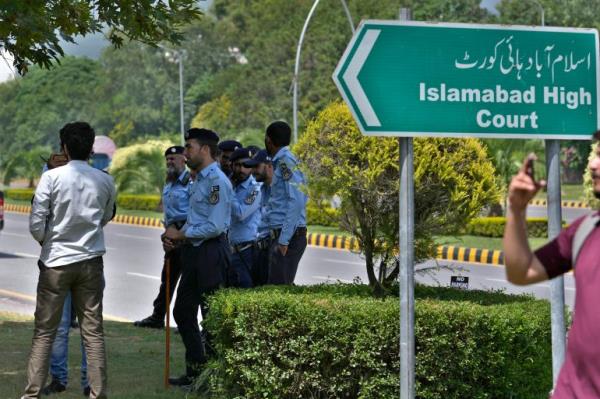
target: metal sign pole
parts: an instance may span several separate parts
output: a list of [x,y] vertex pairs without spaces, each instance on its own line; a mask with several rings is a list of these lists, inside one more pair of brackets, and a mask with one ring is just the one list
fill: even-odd
[[[413,137],[408,137],[399,137],[400,164],[399,211],[399,226],[400,308],[400,399],[413,399],[415,395],[415,350],[414,327],[414,254],[413,242],[414,234],[414,208]],[[411,15],[410,9],[402,8],[400,14],[400,20],[411,20]]]
[[[546,150],[547,186],[548,238],[551,239],[556,237],[562,228],[561,223],[562,216],[561,211],[560,166],[560,142],[557,140],[545,140]],[[563,275],[550,280],[551,314],[552,352],[553,386],[556,384],[559,372],[565,357],[565,334],[566,336],[564,314],[565,309],[564,292],[564,280]]]

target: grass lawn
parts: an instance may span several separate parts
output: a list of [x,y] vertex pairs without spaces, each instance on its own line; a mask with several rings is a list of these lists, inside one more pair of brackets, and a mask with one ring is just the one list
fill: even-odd
[[[579,184],[573,185],[561,184],[561,200],[578,201],[584,201],[584,186]],[[546,199],[548,194],[544,191],[539,191],[535,198],[538,199]]]
[[[477,236],[464,235],[460,236],[438,236],[435,240],[438,245],[451,245],[471,248],[475,248],[497,250],[502,250],[502,238],[497,238]],[[529,242],[532,249],[535,249],[547,242],[547,238],[530,238]]]
[[[163,384],[164,372],[164,331],[137,328],[128,323],[105,322],[105,333],[107,346],[109,397],[123,399],[168,398],[187,398],[186,393],[173,388],[166,391]],[[26,369],[31,343],[33,324],[30,318],[0,311],[0,341],[2,348],[0,359],[0,398],[18,398],[23,392],[26,381]],[[69,344],[69,383],[67,391],[56,396],[62,399],[83,398],[79,380],[81,355],[79,331],[72,329]],[[171,375],[181,375],[184,371],[184,349],[179,335],[171,333]]]

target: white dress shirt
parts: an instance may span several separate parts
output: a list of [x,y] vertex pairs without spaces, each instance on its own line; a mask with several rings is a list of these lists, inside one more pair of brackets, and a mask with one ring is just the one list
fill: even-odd
[[35,192],[29,223],[30,231],[35,240],[42,244],[40,259],[47,267],[62,266],[101,256],[106,252],[102,227],[108,223],[112,216],[116,193],[113,178],[107,174],[88,165],[86,161],[71,160],[68,164],[47,171],[43,173]]

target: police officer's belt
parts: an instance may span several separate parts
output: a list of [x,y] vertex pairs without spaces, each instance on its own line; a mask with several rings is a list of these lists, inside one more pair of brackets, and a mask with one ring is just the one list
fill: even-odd
[[239,253],[248,249],[254,246],[255,245],[255,241],[247,241],[237,244],[231,245],[231,251],[234,253]]
[[[292,237],[296,237],[305,236],[307,232],[307,230],[305,226],[299,226],[301,227],[297,227],[292,236]],[[270,233],[271,237],[271,239],[275,240],[279,238],[282,228],[277,228],[279,229],[272,229]]]
[[271,239],[270,236],[265,236],[267,237],[263,237],[257,240],[255,246],[256,244],[257,249],[262,250],[268,249],[270,246]]

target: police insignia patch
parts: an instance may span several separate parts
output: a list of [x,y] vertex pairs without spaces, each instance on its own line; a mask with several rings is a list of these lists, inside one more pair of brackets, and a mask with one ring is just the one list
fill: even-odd
[[285,180],[289,180],[292,176],[292,172],[290,168],[288,167],[286,163],[282,162],[280,165],[283,179]]
[[217,204],[219,201],[219,190],[220,188],[217,184],[216,186],[212,186],[211,191],[209,197],[209,203],[213,205]]
[[257,191],[253,191],[250,195],[246,197],[245,202],[248,205],[252,205],[255,200],[257,195]]

